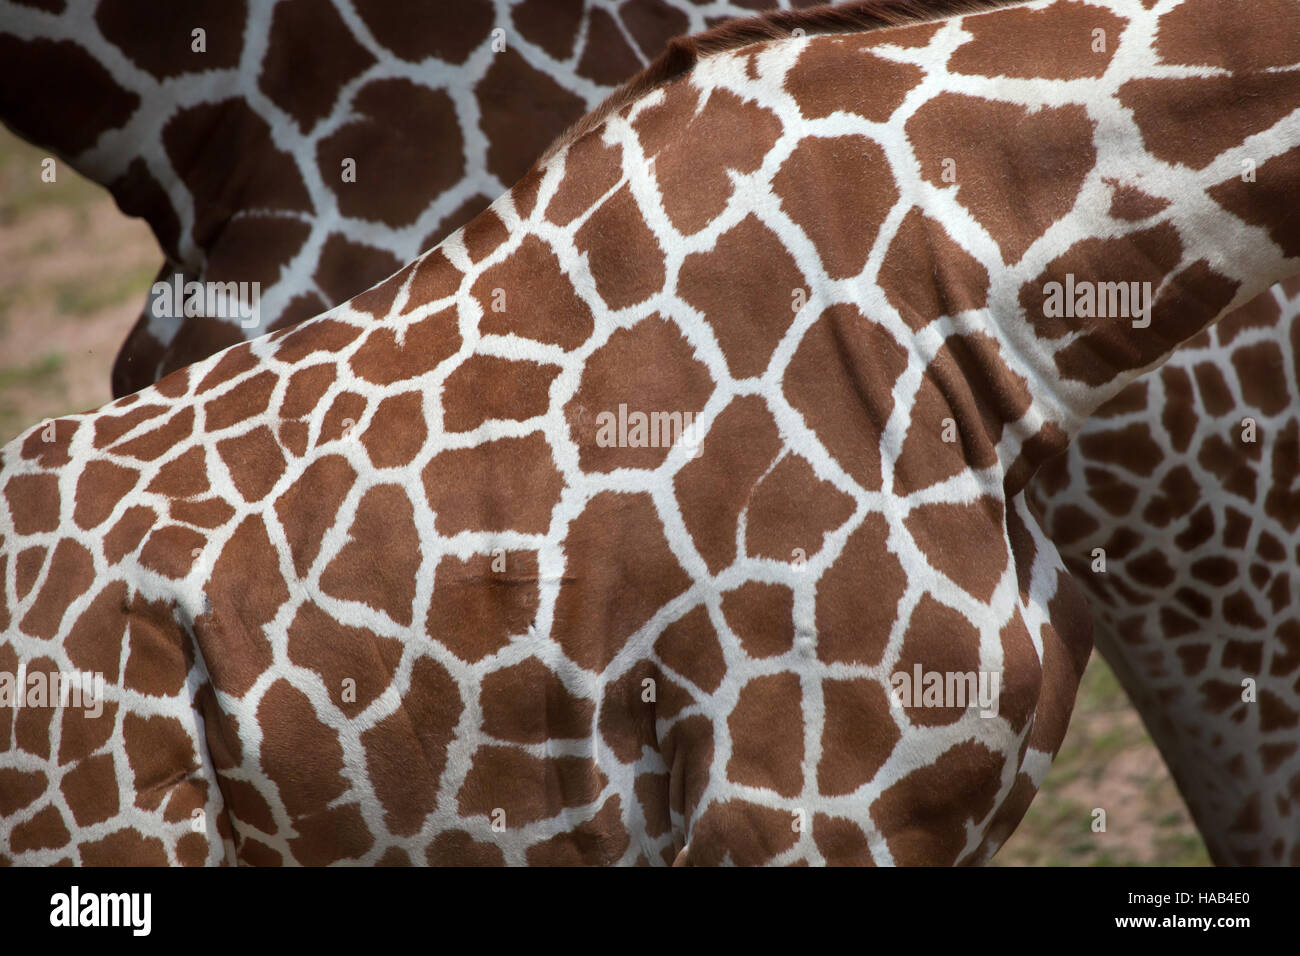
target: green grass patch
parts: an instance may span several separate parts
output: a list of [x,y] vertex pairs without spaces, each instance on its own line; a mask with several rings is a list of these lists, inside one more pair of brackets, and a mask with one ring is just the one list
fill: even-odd
[[55,286],[55,306],[60,313],[79,316],[90,315],[134,297],[140,298],[142,306],[144,297],[156,273],[153,267],[138,268],[123,274],[110,274],[91,280],[63,281]]
[[[0,204],[0,223],[13,223],[47,207],[59,206],[82,210],[103,196],[102,189],[77,173],[72,166],[45,152],[20,141],[4,133],[0,138]],[[42,161],[48,157],[55,159],[55,183],[42,181]]]
[[53,384],[53,377],[63,368],[64,358],[61,353],[53,352],[45,355],[31,363],[25,365],[7,366],[0,367],[0,391],[17,386],[44,386]]

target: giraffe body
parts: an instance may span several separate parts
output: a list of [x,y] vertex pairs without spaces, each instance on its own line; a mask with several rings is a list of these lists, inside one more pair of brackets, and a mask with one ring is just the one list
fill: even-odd
[[[267,327],[285,327],[365,287],[469,218],[525,168],[530,156],[675,32],[689,32],[737,10],[726,4],[626,3],[616,10],[571,3],[553,23],[534,2],[466,3],[435,25],[365,3],[354,9],[296,0],[253,18],[268,39],[248,46],[225,11],[212,23],[193,7],[180,22],[153,10],[146,28],[130,22],[132,5],[104,2],[91,12],[0,3],[0,43],[14,72],[3,111],[10,122],[113,190],[123,208],[148,218],[170,259],[158,276],[220,281],[257,276],[269,293],[256,321],[243,324],[206,313],[183,320],[153,315],[152,301],[116,363],[115,390],[121,395]],[[1300,392],[1284,370],[1300,302],[1276,289],[1233,316],[1252,330],[1242,345],[1180,351],[1150,387],[1136,384],[1115,400],[1123,425],[1110,414],[1083,424],[1080,440],[1030,490],[1030,497],[1097,609],[1099,647],[1115,667],[1168,760],[1216,859],[1226,863],[1291,860],[1296,831],[1291,810],[1299,768],[1292,745],[1299,660],[1292,647],[1300,580],[1292,573],[1294,493],[1300,467],[1286,412]],[[1007,28],[1027,43],[1013,51],[1006,67],[1029,78],[1045,67],[1033,54],[1039,4]],[[215,150],[211,164],[193,163],[195,141],[230,141],[258,160],[237,171]],[[1226,691],[1246,677],[1266,684],[1264,707],[1241,710]],[[1138,189],[1114,197],[1130,219],[1159,211]],[[359,159],[364,188],[349,190],[333,164],[346,152]],[[1285,18],[1290,0],[1271,0],[1253,6],[1252,17],[1265,26]],[[1046,66],[1043,82],[1099,62],[1093,54]],[[1234,439],[1244,417],[1267,419],[1260,444]],[[191,20],[209,28],[210,50],[190,49]],[[316,57],[333,62],[307,81],[291,69]],[[1107,578],[1091,570],[1098,546],[1111,557]],[[1276,53],[1287,48],[1283,38],[1253,42]],[[1195,17],[1236,16],[1206,5]],[[1207,503],[1188,508],[1193,483]],[[1139,455],[1126,465],[1124,448],[1136,441]]]
[[[1107,367],[1027,329],[1007,303],[1057,273],[1065,253],[1115,228],[1095,203],[1073,204],[1046,221],[1061,185],[1025,182],[1023,220],[969,222],[921,165],[903,160],[952,115],[951,73],[934,68],[969,44],[994,57],[999,13],[880,34],[779,41],[711,56],[563,148],[496,206],[384,284],[299,329],[233,348],[96,413],[52,423],[54,442],[34,431],[4,451],[6,625],[18,665],[101,650],[122,743],[104,742],[67,712],[42,725],[21,713],[0,766],[33,797],[5,821],[8,852],[31,860],[100,853],[180,860],[580,862],[767,862],[950,862],[985,859],[1016,823],[1060,742],[1089,643],[1086,608],[1018,494],[1036,466],[1100,403],[1167,350],[1147,340]],[[1166,273],[1210,283],[1198,257],[1212,254],[1229,273],[1198,313],[1173,284],[1155,299],[1161,314],[1191,315],[1186,334],[1285,273],[1285,258],[1256,224],[1229,256],[1220,237],[1179,230],[1219,181],[1206,172],[1160,221]],[[894,706],[884,687],[911,662],[1003,675],[1000,714]],[[701,446],[602,442],[600,416],[618,406],[693,416]],[[751,274],[757,262],[781,294],[758,288],[740,327],[718,276]],[[891,256],[934,261],[941,297],[890,269]],[[1155,20],[1094,8],[1133,44],[1149,44]],[[827,101],[817,80],[847,58],[863,72]],[[1064,43],[1082,5],[1058,4],[1048,37]],[[1065,132],[1097,146],[1086,118],[1047,111]],[[1261,145],[1279,154],[1294,146],[1295,128],[1274,123]],[[1023,95],[1014,83],[992,80],[982,95],[999,108]],[[84,779],[119,783],[115,806],[87,799]],[[1029,249],[1015,271],[989,269],[1009,243]],[[1123,244],[1084,263],[1099,274],[1133,253]],[[1107,344],[1130,340],[1118,325],[1082,335]],[[1076,188],[1105,196],[1105,180],[1085,170]],[[962,442],[935,439],[947,417],[960,426]],[[1052,362],[1074,382],[1043,389]],[[192,833],[187,812],[199,807],[209,829]],[[1111,142],[1099,167],[1125,157]],[[701,169],[698,143],[718,145]]]

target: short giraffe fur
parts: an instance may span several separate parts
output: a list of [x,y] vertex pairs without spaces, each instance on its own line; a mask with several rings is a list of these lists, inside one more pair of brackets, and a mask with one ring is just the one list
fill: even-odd
[[[367,120],[350,120],[365,99],[444,101],[450,94],[458,127],[447,136],[447,109],[407,109],[388,138],[376,137],[365,167],[386,171],[348,206],[374,195],[375,208],[345,217],[337,201],[295,215],[316,231],[284,265],[220,229],[176,226],[231,191],[218,175],[178,177],[163,132],[176,126],[196,130],[193,115],[220,116],[226,129],[239,116],[232,138],[259,142],[304,120],[245,87],[255,74],[258,89],[284,90],[268,60],[299,62],[291,40],[301,2],[270,16],[284,25],[256,58],[241,50],[238,73],[225,72],[222,95],[183,107],[185,84],[162,85],[121,65],[151,62],[159,46],[187,50],[185,30],[205,14],[189,7],[183,24],[150,12],[147,29],[121,30],[121,4],[75,20],[56,3],[37,13],[0,3],[14,33],[7,63],[23,66],[41,38],[75,61],[53,75],[77,80],[65,90],[44,70],[17,70],[4,114],[115,191],[123,205],[145,213],[159,236],[193,236],[187,274],[228,278],[277,273],[269,302],[290,303],[271,323],[281,327],[355,292],[475,214],[570,117],[670,33],[732,9],[655,1],[625,3],[612,13],[583,8],[575,0],[548,21],[536,1],[497,5],[494,20],[484,4],[457,5],[458,24],[428,24],[401,10],[402,32],[353,28],[375,20],[374,8],[338,5],[317,15],[339,48],[364,48],[376,61],[361,77],[342,84],[333,72],[292,81],[331,107],[313,129],[360,131]],[[1292,647],[1300,577],[1291,573],[1300,460],[1284,413],[1254,449],[1232,438],[1244,416],[1275,416],[1295,405],[1300,390],[1282,373],[1294,351],[1288,331],[1300,323],[1300,300],[1277,286],[1228,320],[1254,330],[1237,345],[1176,352],[1157,383],[1135,383],[1112,406],[1127,416],[1119,432],[1108,414],[1084,424],[1081,439],[1028,490],[1072,569],[1092,574],[1093,548],[1104,546],[1111,558],[1107,578],[1084,578],[1098,610],[1097,645],[1120,675],[1169,762],[1217,862],[1297,862],[1293,806],[1300,777],[1293,737],[1299,658]],[[116,391],[127,393],[258,328],[240,330],[223,320],[202,316],[179,324],[143,319],[117,362]],[[373,231],[393,210],[392,196],[424,196],[431,187],[420,167],[401,158],[429,141],[463,164],[464,174],[422,207],[450,208],[445,198],[482,179],[483,188],[418,242],[412,229]],[[284,162],[261,162],[244,192],[271,198],[229,217],[268,216],[314,175],[284,176]],[[1095,63],[1042,64],[1029,47],[1004,64],[1027,76],[1094,69]],[[309,149],[320,137],[290,135],[273,143],[301,169],[325,171]],[[476,42],[490,44],[494,22],[519,54],[484,71],[485,55],[465,53]],[[1247,676],[1268,685],[1260,708],[1229,707],[1227,689]],[[47,123],[83,101],[91,81],[102,106],[86,124]],[[521,126],[518,94],[500,95],[532,72],[538,94]],[[1252,3],[1251,16],[1276,23],[1291,0]],[[1124,216],[1142,218],[1152,212],[1139,194],[1116,196]],[[1012,31],[1031,43],[1038,6],[1030,5]],[[1118,462],[1127,441],[1154,429],[1129,466]],[[1184,16],[1239,18],[1239,12],[1204,3]],[[1243,593],[1256,603],[1227,623],[1218,601],[1241,605]],[[195,54],[157,73],[212,65],[210,57]],[[1173,526],[1164,485],[1176,486],[1182,510]],[[122,124],[120,103],[134,92],[140,103]],[[1154,504],[1136,507],[1138,486],[1149,483]],[[155,174],[163,201],[142,201]],[[1207,541],[1206,509],[1222,513]],[[472,87],[482,116],[458,92]],[[407,61],[436,49],[414,73]],[[1192,489],[1208,502],[1188,510]],[[1153,585],[1161,590],[1153,599],[1134,595]],[[87,148],[86,127],[98,131],[98,142]],[[322,221],[335,231],[317,242]],[[230,59],[234,39],[216,57]]]
[[[1300,282],[1287,280],[1184,346],[1160,372],[1136,381],[1100,410],[1071,451],[1046,465],[1028,489],[1028,499],[1095,609],[1096,643],[1147,720],[1216,862],[1239,865],[1300,865],[1300,573],[1300,406],[1292,396],[1300,395]],[[1099,554],[1106,556],[1105,574],[1093,571]],[[1255,683],[1246,701],[1246,679]]]
[[[622,0],[458,0],[452,5],[412,0],[283,0],[277,3],[152,0],[1,0],[0,13],[0,117],[22,137],[50,149],[111,191],[123,211],[147,218],[167,258],[158,279],[261,283],[260,315],[247,325],[229,317],[155,315],[150,303],[120,352],[113,371],[113,395],[120,397],[236,342],[315,316],[380,281],[476,215],[517,180],[555,137],[658,52],[669,37],[790,0]],[[205,50],[193,50],[192,30],[205,29]],[[344,181],[343,161],[355,161],[355,181]]]
[[[924,173],[927,131],[951,119],[956,97],[1025,114],[1017,84],[989,77],[978,97],[950,89],[959,57],[997,62],[1000,12],[874,34],[778,41],[714,54],[564,148],[492,210],[376,290],[298,329],[232,349],[95,414],[53,423],[54,444],[34,433],[4,451],[6,610],[25,662],[108,633],[126,656],[161,660],[116,700],[136,739],[72,765],[127,767],[134,778],[90,842],[66,829],[75,816],[104,813],[51,757],[95,742],[73,717],[18,728],[4,769],[32,798],[5,833],[10,853],[149,853],[197,861],[234,853],[249,861],[445,858],[502,861],[948,862],[985,859],[1015,825],[1061,738],[1088,643],[1087,612],[1017,492],[1095,407],[1226,309],[1293,271],[1292,236],[1268,218],[1295,186],[1284,164],[1262,167],[1259,188],[1244,190],[1218,167],[1190,173],[1153,164],[1143,138],[1177,131],[1158,94],[1138,122],[1120,104],[1160,88],[1148,58],[1113,63],[1105,102],[1037,110],[1058,135],[1032,141],[1092,155],[1070,193],[1027,175],[1020,222],[973,219]],[[1157,342],[1117,325],[1041,331],[1016,303],[1085,250],[1084,274],[1108,275],[1132,242],[1161,262]],[[586,413],[623,397],[662,404],[663,379],[643,374],[649,353],[672,363],[668,386],[702,415],[703,451],[599,448]],[[987,657],[1006,675],[1001,718],[890,708],[881,677],[910,659],[955,668]],[[812,294],[797,316],[755,283],[751,336],[735,338],[735,311],[710,300],[727,269],[749,276],[791,263]],[[1081,23],[1101,16],[1133,49],[1149,51],[1159,18],[1113,7],[1056,4],[1043,39],[1066,52]],[[1155,222],[1127,228],[1107,214],[1107,169],[1152,164],[1142,186],[1170,200]],[[463,668],[470,657],[492,668],[531,660],[557,682],[539,714],[503,681]],[[235,840],[179,833],[195,800],[216,801],[214,773]],[[537,783],[503,793],[537,826],[489,831],[493,784],[512,775]],[[1287,116],[1260,115],[1250,147],[1285,159],[1300,139]],[[340,665],[378,677],[359,716],[330,697]],[[170,793],[155,804],[147,738],[171,741]],[[92,463],[128,472],[106,497],[75,488]],[[934,262],[942,292],[891,266],[891,255]],[[497,288],[552,307],[513,315],[488,310]],[[347,775],[305,785],[293,767],[309,753]],[[828,98],[822,77],[847,59],[863,71]],[[1029,130],[1011,124],[1000,161],[1013,171]],[[662,689],[652,722],[637,703],[642,674]],[[1026,245],[1016,269],[990,269],[1005,242]],[[645,568],[662,593],[628,592],[619,581]],[[963,426],[960,446],[939,445],[940,421],[954,415]],[[438,787],[410,787],[411,765],[438,767]],[[771,548],[795,539],[811,544],[807,565]],[[702,169],[683,162],[702,142],[723,145]],[[469,603],[477,628],[456,634],[454,609]],[[792,515],[782,502],[817,497],[828,506]],[[294,642],[300,636],[335,627],[341,640]],[[530,364],[557,370],[522,390]],[[586,734],[535,742],[564,723]],[[507,551],[504,573],[487,563],[496,541]],[[617,560],[581,543],[612,540]],[[319,507],[331,486],[341,507]],[[254,589],[234,584],[252,566]]]

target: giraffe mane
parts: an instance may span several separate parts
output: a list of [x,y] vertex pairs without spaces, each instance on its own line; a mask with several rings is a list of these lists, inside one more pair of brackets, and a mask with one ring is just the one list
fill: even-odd
[[808,35],[858,33],[933,21],[1020,4],[1026,0],[857,0],[851,3],[818,6],[799,10],[774,10],[756,17],[733,20],[701,33],[669,39],[664,51],[645,68],[618,88],[593,110],[577,121],[551,145],[542,158],[545,163],[566,146],[599,127],[609,116],[658,87],[690,72],[699,61],[709,56],[757,43],[790,38],[798,28]]

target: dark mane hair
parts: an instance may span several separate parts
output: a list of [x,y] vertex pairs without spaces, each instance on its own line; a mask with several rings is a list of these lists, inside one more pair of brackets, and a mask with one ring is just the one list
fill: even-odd
[[580,119],[553,143],[542,158],[548,160],[563,147],[598,127],[613,113],[659,86],[688,73],[700,60],[711,55],[756,43],[787,38],[800,29],[806,35],[867,32],[885,28],[940,20],[965,14],[983,12],[1021,3],[1026,0],[856,0],[850,3],[820,6],[799,10],[775,10],[761,16],[729,21],[702,33],[671,39],[663,52],[644,69],[613,92],[595,109]]

